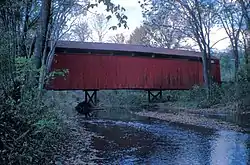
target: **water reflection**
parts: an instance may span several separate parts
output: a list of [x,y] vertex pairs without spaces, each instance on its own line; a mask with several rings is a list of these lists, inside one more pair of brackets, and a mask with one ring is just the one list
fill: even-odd
[[211,164],[216,165],[246,165],[250,163],[249,158],[250,151],[249,150],[250,148],[248,148],[247,144],[250,140],[248,135],[234,132],[220,131],[212,142]]
[[89,131],[94,131],[103,138],[95,137],[93,140],[93,148],[99,151],[98,156],[104,159],[102,160],[97,160],[97,164],[156,164],[179,165],[242,165],[247,165],[249,162],[249,144],[250,140],[248,135],[234,132],[207,130],[209,129],[202,129],[198,127],[193,127],[166,123],[154,121],[146,122],[140,122],[132,121],[128,122],[107,120],[94,120],[92,121],[83,122]]

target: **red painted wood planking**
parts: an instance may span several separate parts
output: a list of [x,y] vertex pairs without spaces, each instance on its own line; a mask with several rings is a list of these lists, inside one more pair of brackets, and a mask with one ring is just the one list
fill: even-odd
[[[58,77],[52,81],[48,87],[48,89],[61,90],[80,89],[91,90],[98,89],[96,90],[109,89],[181,89],[190,89],[194,84],[201,85],[203,84],[202,62],[196,61],[190,61],[183,59],[172,59],[137,57],[95,54],[72,54],[60,53],[55,56],[52,65],[52,70],[59,69],[69,69],[69,73],[66,77],[65,81],[63,77]],[[220,69],[218,60],[214,60],[217,61],[213,65],[212,73],[216,79],[217,82],[220,82]]]

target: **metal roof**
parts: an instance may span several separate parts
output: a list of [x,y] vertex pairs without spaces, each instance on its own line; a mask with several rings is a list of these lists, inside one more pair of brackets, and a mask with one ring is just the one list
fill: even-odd
[[171,49],[163,48],[159,48],[146,46],[140,45],[125,44],[107,43],[88,42],[70,41],[58,41],[56,45],[56,48],[72,49],[85,50],[90,50],[109,51],[129,52],[134,53],[145,53],[166,55],[193,57],[202,57],[202,53],[201,52],[182,50]]

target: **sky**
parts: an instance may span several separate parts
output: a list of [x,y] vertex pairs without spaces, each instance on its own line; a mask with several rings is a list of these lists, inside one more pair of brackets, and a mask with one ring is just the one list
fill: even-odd
[[[135,28],[140,26],[141,25],[143,20],[141,6],[140,8],[139,4],[137,0],[113,0],[112,2],[116,3],[114,4],[119,4],[126,9],[125,14],[128,18],[127,23],[129,27],[129,29],[124,29],[124,27],[121,27],[116,30],[110,30],[107,35],[105,39],[107,39],[112,36],[113,36],[118,33],[123,33],[128,40],[129,35],[132,33]],[[105,11],[105,6],[101,4],[99,6],[91,10],[91,12],[101,13],[109,15],[111,14]],[[116,20],[114,15],[113,17],[109,22],[111,26],[116,25],[118,22],[117,18]],[[87,17],[91,17],[92,13],[88,13]]]
[[[126,9],[125,15],[128,17],[127,24],[128,22],[129,29],[125,29],[122,27],[114,31],[115,30],[110,30],[107,35],[106,34],[105,40],[107,40],[112,36],[113,36],[118,33],[123,33],[128,40],[130,34],[132,33],[135,28],[140,26],[141,25],[143,21],[142,10],[138,2],[138,0],[112,0],[115,4],[119,4]],[[220,29],[213,29],[211,35],[211,42],[212,44],[223,38],[227,37],[227,36],[224,30]],[[219,50],[224,49],[229,46],[229,40],[224,40],[218,43],[213,47]],[[105,6],[101,4],[102,5],[100,5],[92,10],[90,11],[93,12],[101,13],[109,15],[106,11],[105,13]],[[113,18],[110,22],[111,26],[114,25],[115,25],[119,22],[117,20]],[[91,13],[88,13],[87,17],[91,18]]]

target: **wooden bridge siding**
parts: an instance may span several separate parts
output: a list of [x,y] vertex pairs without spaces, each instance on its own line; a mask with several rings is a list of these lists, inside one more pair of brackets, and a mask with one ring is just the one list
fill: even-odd
[[215,62],[216,63],[212,64],[212,68],[211,72],[214,77],[218,83],[221,83],[221,75],[220,68],[220,64],[219,60],[214,60]]
[[52,81],[51,88],[56,90],[63,89],[189,89],[195,84],[202,84],[203,79],[202,76],[202,65],[200,62],[175,59],[166,59],[146,58],[138,57],[120,56],[100,55],[78,54],[58,54],[55,58],[52,64],[52,70],[55,69],[65,68],[69,69],[69,74],[66,79],[59,77]]

